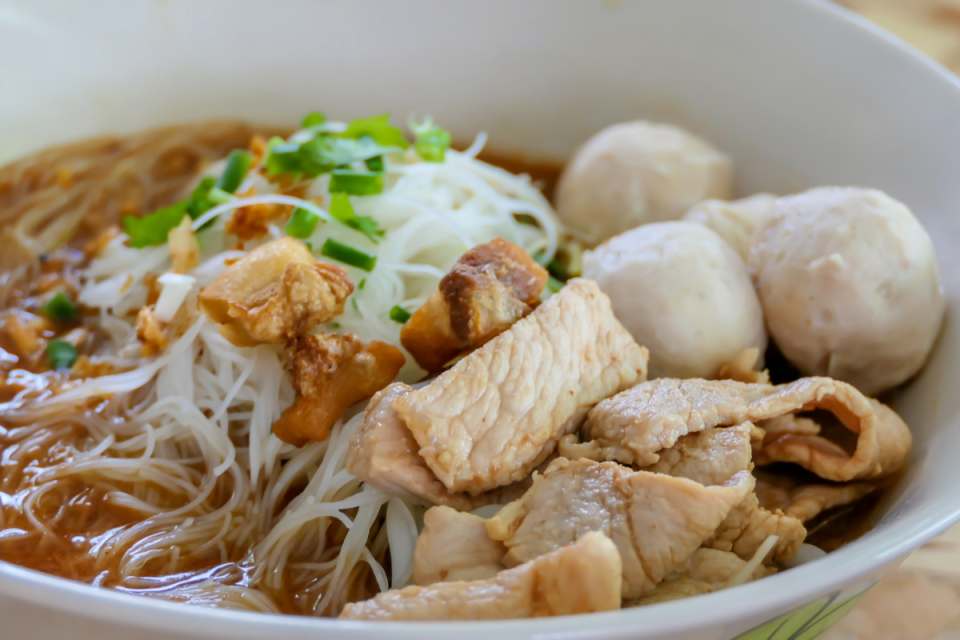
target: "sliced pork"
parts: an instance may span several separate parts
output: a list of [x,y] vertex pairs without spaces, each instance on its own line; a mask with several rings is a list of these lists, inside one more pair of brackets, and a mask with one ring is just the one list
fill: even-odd
[[731,552],[745,560],[751,559],[769,536],[774,535],[778,537],[773,557],[778,561],[785,561],[792,557],[799,549],[808,534],[801,520],[785,514],[779,510],[771,511],[761,508],[756,493],[750,493],[742,502],[733,509],[708,540],[703,543],[705,547]]
[[[732,581],[741,578],[740,574],[748,568],[748,561],[742,559],[735,554],[714,549],[700,548],[689,558],[682,569],[676,572],[659,584],[647,595],[623,606],[639,606],[674,600],[694,595],[709,593],[730,586]],[[776,569],[760,563],[756,568],[743,578],[742,582],[748,582],[775,573]]]
[[589,531],[602,531],[618,546],[623,564],[623,597],[639,598],[683,563],[716,529],[753,488],[754,479],[747,471],[736,474],[723,486],[708,487],[690,480],[641,471],[636,472],[612,462],[599,463],[584,459],[572,462],[561,458],[554,461],[521,499],[505,506],[486,523],[490,538],[504,542],[508,550],[504,560],[506,567],[521,564],[575,541]]
[[347,469],[354,475],[394,496],[428,505],[436,504],[448,506],[458,510],[470,510],[489,504],[502,504],[518,498],[529,486],[529,480],[473,496],[469,494],[449,491],[436,477],[418,453],[420,447],[392,406],[395,400],[413,391],[410,386],[400,383],[393,383],[373,397],[367,407],[364,421],[350,442],[347,457]]
[[851,454],[820,436],[786,434],[772,442],[764,442],[762,450],[765,461],[795,462],[826,479],[837,481],[879,477],[895,472],[903,466],[911,450],[912,438],[909,429],[896,413],[878,402],[864,396],[849,384],[827,378],[813,377],[778,386],[723,381],[660,379],[640,384],[598,404],[590,413],[583,430],[585,438],[595,440],[603,458],[643,466],[655,464],[660,460],[659,452],[674,446],[682,436],[714,427],[771,419],[795,412],[822,409],[832,412],[848,430],[858,435],[855,451]]
[[512,569],[501,572],[491,579],[468,582],[443,582],[424,587],[413,586],[380,594],[369,600],[347,605],[340,615],[340,619],[369,620],[487,620],[567,615],[620,609],[621,603],[621,564],[617,548],[602,532],[583,535],[577,542]]
[[417,540],[414,556],[414,580],[417,585],[425,586],[437,582],[483,580],[492,578],[505,567],[502,562],[507,550],[502,542],[492,540],[487,533],[486,521],[481,517],[442,506],[435,506],[424,514],[424,528]]
[[576,279],[526,317],[476,351],[471,353],[428,385],[397,398],[392,404],[420,446],[419,453],[436,476],[450,491],[477,494],[522,480],[551,454],[561,436],[577,429],[590,408],[602,399],[645,378],[648,352],[637,344],[612,313],[609,300],[590,280]]

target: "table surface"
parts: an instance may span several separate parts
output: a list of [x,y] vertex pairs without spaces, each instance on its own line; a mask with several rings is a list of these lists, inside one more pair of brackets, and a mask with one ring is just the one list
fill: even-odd
[[[924,546],[907,559],[898,571],[874,587],[855,609],[825,636],[823,640],[960,640],[960,524],[936,540]],[[956,73],[960,74],[960,0],[838,0],[843,4],[888,30],[937,60]]]

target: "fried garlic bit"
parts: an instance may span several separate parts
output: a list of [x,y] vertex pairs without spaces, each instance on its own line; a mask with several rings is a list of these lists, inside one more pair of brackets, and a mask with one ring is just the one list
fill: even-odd
[[354,404],[371,396],[392,382],[405,362],[405,358],[398,348],[380,341],[363,343],[355,335],[317,334],[298,338],[289,342],[285,350],[286,367],[292,378],[296,392],[296,400],[273,426],[273,432],[283,441],[299,446],[310,440],[322,441],[327,438],[334,423]]
[[354,289],[345,270],[335,265],[318,262],[301,241],[284,236],[261,245],[227,268],[215,281],[200,292],[198,305],[208,319],[219,324],[222,335],[236,346],[245,347],[263,343],[280,344],[306,333],[320,323],[328,321],[342,312],[345,301]]
[[438,371],[459,355],[481,346],[504,331],[535,308],[548,277],[548,273],[521,248],[498,237],[489,243],[476,246],[465,253],[441,281],[438,290],[410,318],[401,332],[401,342],[422,368],[430,372]]
[[184,216],[182,222],[168,233],[168,245],[174,273],[181,274],[186,274],[198,266],[200,253],[199,246],[192,227],[193,219],[189,216]]

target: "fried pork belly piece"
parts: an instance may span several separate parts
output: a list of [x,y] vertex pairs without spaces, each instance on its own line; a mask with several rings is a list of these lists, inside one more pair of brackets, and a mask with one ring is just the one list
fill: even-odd
[[358,620],[492,620],[568,615],[620,609],[621,603],[621,561],[616,547],[603,533],[588,533],[575,542],[513,569],[502,571],[491,579],[468,582],[442,582],[427,586],[411,586],[401,590],[382,593],[369,600],[347,605],[339,618]]
[[[647,595],[635,601],[625,602],[623,607],[640,606],[680,599],[687,597],[711,592],[731,586],[733,582],[740,578],[741,572],[748,568],[748,561],[744,560],[732,553],[714,549],[700,548],[688,559],[684,567],[670,576],[658,585]],[[744,583],[777,573],[775,568],[760,564],[748,575],[743,578]]]
[[137,314],[136,331],[137,338],[141,343],[141,355],[145,357],[154,356],[163,352],[169,343],[169,338],[166,331],[166,324],[155,317],[155,306],[149,305],[141,308]]
[[806,537],[807,533],[802,521],[778,510],[770,511],[760,507],[756,493],[751,493],[735,508],[719,526],[710,539],[704,542],[705,547],[731,552],[745,560],[751,559],[770,534],[778,537],[773,557],[778,561],[785,561],[792,557],[799,549]]
[[[235,210],[225,225],[225,231],[237,237],[241,242],[265,236],[269,231],[269,226],[275,221],[289,215],[294,208],[288,205],[272,203],[260,203],[241,207]],[[248,197],[256,195],[255,190],[252,186],[239,197]]]
[[502,542],[493,540],[488,536],[485,519],[472,514],[460,512],[445,506],[435,506],[424,514],[424,528],[417,540],[414,556],[414,582],[422,586],[440,582],[483,580],[492,578],[505,568],[502,561],[507,550]]
[[288,237],[282,237],[257,247],[224,271],[215,281],[200,292],[199,307],[209,320],[219,324],[222,335],[237,347],[254,346],[260,343],[280,344],[308,332],[318,324],[329,320],[342,313],[345,300],[355,290],[344,269],[335,265],[318,262],[301,241]]
[[298,338],[289,342],[285,350],[286,368],[291,375],[296,393],[295,401],[273,425],[273,432],[283,441],[300,446],[309,440],[322,441],[327,438],[333,425],[352,405],[375,394],[393,381],[405,362],[405,358],[400,350],[392,345],[378,341],[363,343],[354,334],[317,334]]
[[583,430],[585,438],[596,440],[603,458],[646,467],[659,461],[659,451],[674,446],[681,436],[713,427],[768,420],[794,412],[821,409],[832,412],[849,431],[858,434],[856,449],[852,455],[820,436],[784,434],[771,441],[769,429],[762,448],[764,462],[794,462],[828,480],[839,481],[879,477],[896,472],[906,461],[912,446],[911,431],[897,414],[877,401],[864,396],[851,385],[828,378],[813,377],[778,386],[723,381],[660,379],[640,384],[600,403],[591,410]]
[[722,486],[706,487],[690,480],[642,471],[634,471],[612,462],[597,463],[586,459],[573,462],[562,458],[553,461],[542,476],[535,477],[533,487],[519,500],[505,506],[486,523],[490,539],[503,541],[508,550],[503,562],[507,567],[526,562],[576,540],[589,531],[602,531],[617,545],[623,564],[623,598],[638,598],[649,592],[669,574],[678,569],[713,533],[734,507],[743,501],[754,485],[754,478],[747,472],[738,473]]
[[503,504],[519,498],[531,483],[526,480],[474,496],[467,493],[453,492],[440,482],[418,453],[420,447],[393,407],[393,401],[413,391],[410,386],[395,382],[373,397],[367,407],[364,421],[352,439],[347,453],[347,468],[352,474],[394,496],[428,505],[445,505],[461,511],[467,511],[490,504]]
[[440,281],[439,288],[410,318],[401,331],[401,342],[422,368],[430,372],[440,371],[455,357],[481,346],[510,327],[513,323],[529,314],[539,303],[539,297],[548,278],[547,272],[520,247],[498,237],[489,243],[476,246],[462,255],[448,274]]
[[426,385],[397,399],[393,405],[421,447],[419,452],[436,476],[448,489],[476,494],[522,480],[553,452],[561,436],[576,431],[590,407],[616,391],[627,388],[645,378],[648,353],[638,345],[612,314],[609,300],[591,280],[575,279],[526,317]]

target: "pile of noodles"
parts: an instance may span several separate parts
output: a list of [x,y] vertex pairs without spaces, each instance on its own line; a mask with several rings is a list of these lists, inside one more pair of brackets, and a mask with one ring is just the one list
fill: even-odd
[[[104,340],[90,361],[113,366],[115,373],[63,383],[53,391],[25,391],[5,408],[1,490],[17,499],[0,510],[3,519],[15,511],[31,524],[21,534],[42,541],[57,539],[56,518],[69,511],[70,495],[61,495],[64,481],[73,479],[98,489],[106,502],[130,515],[130,522],[100,533],[88,550],[96,583],[128,591],[194,603],[270,612],[282,610],[333,616],[349,601],[409,583],[421,509],[359,482],[345,467],[348,444],[363,418],[357,407],[336,424],[328,440],[296,448],[275,438],[270,426],[294,400],[294,390],[282,363],[282,345],[237,348],[197,311],[196,293],[225,270],[225,264],[262,242],[284,234],[281,220],[263,240],[244,243],[242,251],[224,227],[233,209],[255,203],[284,203],[311,209],[325,220],[306,241],[318,248],[329,237],[377,255],[377,265],[370,274],[348,266],[353,283],[362,283],[348,301],[344,314],[321,329],[399,344],[400,325],[388,316],[395,305],[413,312],[436,288],[439,280],[467,248],[501,236],[548,261],[557,248],[558,222],[548,203],[527,177],[513,175],[475,159],[485,140],[482,134],[466,152],[447,151],[444,163],[422,161],[413,151],[385,159],[385,187],[381,195],[352,198],[357,215],[373,217],[387,233],[378,244],[335,220],[305,197],[326,194],[329,176],[316,177],[302,200],[279,194],[270,182],[251,172],[238,194],[254,184],[257,195],[223,204],[194,221],[201,248],[200,265],[189,274],[196,282],[182,303],[188,315],[184,332],[157,357],[142,357],[134,326],[136,311],[147,302],[149,274],[161,274],[172,268],[167,245],[133,249],[120,234],[78,275],[79,303],[99,311],[97,323]],[[50,251],[74,231],[88,212],[89,200],[64,218],[49,197],[43,213],[37,208],[13,230],[28,251]],[[152,141],[157,151],[124,158],[106,171],[124,171],[150,185],[157,179],[148,175],[175,130]],[[3,282],[4,290],[31,273],[27,262]],[[409,358],[400,378],[413,382],[423,374]],[[37,450],[57,451],[33,465]],[[213,162],[204,171],[217,176],[223,165]],[[49,501],[63,501],[62,508],[50,509]]]

